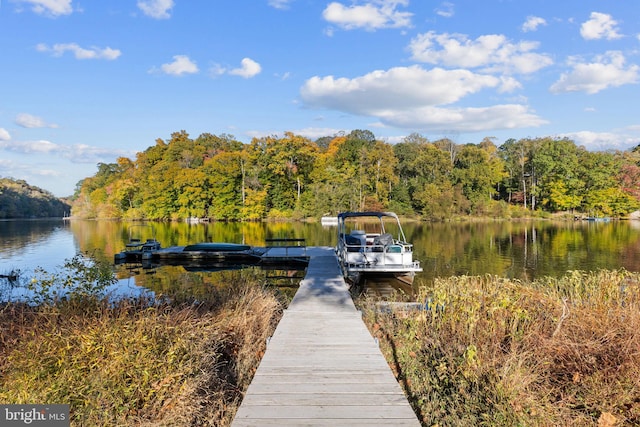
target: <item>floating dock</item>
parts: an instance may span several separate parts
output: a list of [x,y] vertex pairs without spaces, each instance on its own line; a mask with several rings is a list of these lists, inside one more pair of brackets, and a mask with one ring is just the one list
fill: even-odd
[[374,339],[370,334],[354,304],[343,276],[334,249],[329,247],[307,247],[304,252],[310,259],[306,275],[268,344],[267,350],[249,387],[232,424],[233,427],[263,426],[421,426]]
[[266,239],[267,246],[261,247],[253,247],[245,244],[214,242],[199,243],[183,246],[172,246],[163,249],[155,239],[150,239],[145,242],[135,239],[126,245],[125,250],[114,255],[114,264],[133,263],[138,263],[142,262],[150,266],[157,265],[182,265],[189,268],[200,268],[205,269],[209,267],[217,269],[238,268],[245,266],[281,267],[307,265],[309,258],[306,253],[305,239],[278,238]]

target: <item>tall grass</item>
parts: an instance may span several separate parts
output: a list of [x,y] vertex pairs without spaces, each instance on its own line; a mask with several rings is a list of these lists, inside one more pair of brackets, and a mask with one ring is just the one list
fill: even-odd
[[592,273],[572,272],[559,279],[545,278],[530,283],[493,277],[456,277],[436,280],[434,287],[420,289],[419,300],[428,302],[429,310],[421,311],[384,313],[377,310],[373,299],[362,300],[366,319],[372,331],[381,341],[383,350],[395,371],[423,425],[455,426],[462,425],[516,425],[539,426],[576,425],[591,426],[640,425],[640,274],[623,271],[601,271]]
[[229,425],[262,355],[267,337],[271,335],[281,312],[281,305],[273,292],[246,279],[214,290],[209,301],[154,304],[144,301],[121,301],[115,305],[91,298],[67,300],[35,307],[23,304],[6,304],[0,310],[0,403],[69,403],[71,408],[72,425],[95,426],[140,425],[185,425],[220,426]]

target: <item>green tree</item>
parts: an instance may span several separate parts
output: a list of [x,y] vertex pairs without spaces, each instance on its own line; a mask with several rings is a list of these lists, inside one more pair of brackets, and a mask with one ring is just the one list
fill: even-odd
[[452,174],[453,168],[452,153],[457,157],[459,148],[449,140],[440,140],[438,144],[430,143],[426,138],[414,132],[394,147],[394,152],[398,160],[397,173],[399,180],[394,195],[404,197],[410,201],[412,210],[432,219],[441,219],[449,217],[454,214],[457,207],[467,206],[467,203],[461,203],[459,196],[463,197],[458,188],[454,187]]
[[203,170],[199,169],[182,168],[178,170],[176,174],[173,178],[173,188],[177,197],[175,203],[176,211],[170,216],[180,218],[191,218],[189,217],[203,218],[208,217],[208,210],[212,201],[211,186],[209,178]]
[[209,212],[209,216],[215,219],[224,220],[234,220],[241,219],[242,213],[242,209],[247,206],[246,199],[246,190],[243,186],[245,155],[239,151],[234,151],[230,152],[222,151],[217,154],[205,163],[205,168],[206,174],[209,178],[209,183],[212,196],[212,202]]
[[260,169],[260,179],[265,185],[268,195],[269,209],[274,209],[279,212],[291,213],[298,207],[304,187],[310,179],[309,177],[313,169],[314,163],[319,151],[317,145],[308,139],[294,134],[290,132],[286,132],[283,138],[270,137],[254,138],[249,147],[249,159]]
[[471,208],[477,210],[487,205],[492,199],[496,191],[497,185],[503,179],[502,170],[502,164],[496,153],[495,147],[492,143],[490,148],[467,144],[459,149],[452,173],[453,181],[454,185],[460,185],[465,196],[471,203]]
[[[561,206],[566,209],[580,206],[580,198],[584,192],[585,184],[579,172],[580,151],[585,149],[580,149],[571,141],[567,139],[559,139],[546,138],[535,141],[534,150],[531,155],[532,185],[531,191],[548,211],[558,210]],[[564,183],[564,189],[561,200],[551,198],[552,191],[559,181]],[[532,208],[536,207],[532,201]]]
[[9,178],[0,178],[0,219],[34,218],[55,217],[63,217],[69,213],[70,207],[65,201],[57,198],[52,194],[47,191],[35,186],[29,185],[25,180],[17,180]]
[[366,132],[359,130],[355,130],[345,137],[343,141],[339,146],[335,156],[335,160],[338,171],[342,177],[344,183],[351,191],[350,197],[354,201],[351,210],[364,210],[367,194],[367,181],[370,177],[367,168],[367,152],[372,149],[375,142],[375,139],[370,132]]
[[[498,150],[498,154],[503,161],[504,169],[505,174],[501,186],[501,190],[507,202],[521,204],[525,209],[532,206],[535,200],[531,193],[533,172],[531,161],[532,153],[535,142],[529,139],[522,139],[518,141],[509,138],[505,143],[500,146]],[[530,198],[532,203],[527,202]]]
[[398,182],[398,178],[395,174],[395,169],[397,162],[393,149],[390,145],[380,141],[375,141],[373,147],[367,154],[368,169],[372,172],[373,176],[368,189],[374,205],[378,205],[380,209],[387,208],[392,186]]

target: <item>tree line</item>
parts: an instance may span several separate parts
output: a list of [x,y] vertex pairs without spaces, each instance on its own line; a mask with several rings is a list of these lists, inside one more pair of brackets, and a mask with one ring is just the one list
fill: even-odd
[[157,139],[155,145],[137,154],[135,160],[122,157],[115,163],[100,163],[96,174],[79,182],[74,195],[72,215],[85,218],[106,218],[175,220],[193,217],[217,220],[255,220],[267,218],[299,218],[332,214],[347,210],[392,210],[402,214],[414,214],[438,220],[459,216],[473,215],[507,217],[563,211],[592,216],[624,216],[640,207],[640,145],[631,151],[591,152],[567,139],[545,138],[509,140],[497,147],[490,137],[476,144],[458,144],[446,138],[432,142],[416,132],[393,145],[377,139],[370,130],[354,130],[347,134],[323,137],[314,141],[287,131],[282,137],[271,136],[255,138],[247,145],[226,134],[216,135],[205,133],[192,140],[186,131],[174,132],[168,141]]
[[23,180],[17,180],[10,178],[0,178],[0,219],[40,218],[57,217],[63,217],[69,213],[71,206],[64,201],[55,197],[54,195],[38,187],[32,186],[28,184]]

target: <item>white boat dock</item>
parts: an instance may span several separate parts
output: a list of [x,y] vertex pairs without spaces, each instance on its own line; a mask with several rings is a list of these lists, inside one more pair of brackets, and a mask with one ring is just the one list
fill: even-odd
[[268,344],[267,349],[233,422],[232,427],[261,426],[421,426],[374,339],[370,334],[354,304],[342,275],[334,249],[329,247],[308,247],[305,254],[310,257],[306,275]]

